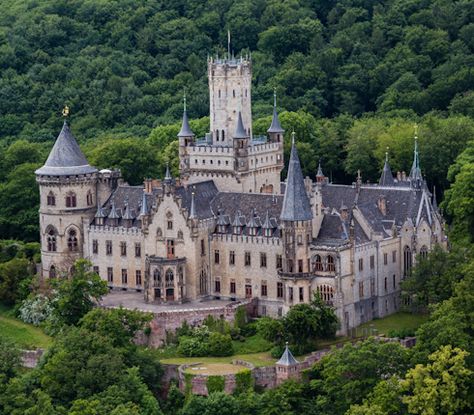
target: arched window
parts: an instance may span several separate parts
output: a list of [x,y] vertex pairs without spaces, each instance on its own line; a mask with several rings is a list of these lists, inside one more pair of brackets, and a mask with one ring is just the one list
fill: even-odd
[[404,275],[407,276],[409,275],[412,265],[412,256],[411,249],[407,246],[405,246],[404,249]]
[[201,270],[200,277],[199,285],[200,289],[200,294],[207,294],[207,275],[205,271],[206,270]]
[[160,286],[161,284],[161,273],[159,269],[157,268],[156,268],[153,273],[153,278],[154,286]]
[[428,255],[428,247],[427,249],[426,245],[423,245],[420,250],[420,255],[422,259],[427,259]]
[[47,235],[47,250],[51,252],[56,252],[57,248],[57,233],[55,229],[51,227],[48,232]]
[[69,251],[74,252],[76,252],[78,249],[78,242],[77,233],[75,229],[72,229],[68,231],[68,247]]
[[221,132],[221,138],[223,142],[225,138],[225,133],[223,129]]
[[47,205],[50,206],[55,206],[56,204],[55,200],[55,196],[53,192],[51,191],[50,191],[47,196]]
[[178,272],[178,280],[180,284],[182,284],[184,280],[184,271],[183,267],[179,267]]
[[233,98],[235,98],[236,97],[235,90],[233,90]]
[[54,265],[51,265],[49,272],[49,277],[52,279],[56,278],[56,269]]
[[66,196],[66,207],[76,207],[77,203],[76,194],[73,192],[69,192]]
[[314,260],[314,270],[317,271],[321,271],[323,270],[323,266],[321,256],[319,255],[315,255]]
[[323,301],[328,304],[332,305],[334,296],[334,288],[328,285],[324,284],[323,285],[317,286],[317,292]]
[[166,272],[165,277],[165,281],[166,287],[173,287],[174,285],[174,274],[172,269],[168,269]]
[[92,192],[90,191],[88,191],[86,198],[87,206],[92,206],[93,204],[93,199]]
[[334,257],[330,255],[328,255],[327,260],[327,271],[334,272],[335,270],[335,264]]

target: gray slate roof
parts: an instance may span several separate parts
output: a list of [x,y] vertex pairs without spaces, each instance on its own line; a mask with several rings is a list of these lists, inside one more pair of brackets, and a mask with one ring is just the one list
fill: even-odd
[[384,186],[393,186],[395,182],[392,173],[388,160],[389,159],[386,159],[384,165],[381,176],[379,181],[379,185]]
[[87,160],[81,150],[76,140],[72,134],[67,123],[64,122],[62,129],[51,151],[45,164],[40,168],[35,171],[35,174],[40,175],[60,176],[69,175],[79,175],[97,172],[96,168],[90,166]]
[[190,127],[187,112],[188,111],[184,110],[183,113],[181,129],[177,136],[180,137],[190,137],[194,136],[194,134]]
[[302,171],[296,147],[293,139],[292,145],[285,191],[283,205],[280,217],[281,220],[290,221],[300,221],[311,220],[313,216],[311,210],[310,203],[306,191]]
[[243,123],[241,112],[239,111],[237,122],[236,130],[234,134],[233,138],[236,139],[248,138],[248,135],[246,131],[245,130]]
[[285,349],[280,359],[279,359],[276,364],[278,365],[289,366],[300,364],[299,363],[294,357],[288,347],[288,344],[286,344]]
[[275,104],[273,108],[273,113],[271,125],[267,131],[269,133],[283,133],[284,131],[280,123],[278,115]]

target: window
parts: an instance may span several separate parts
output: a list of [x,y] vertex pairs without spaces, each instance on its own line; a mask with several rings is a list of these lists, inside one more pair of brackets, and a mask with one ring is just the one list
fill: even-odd
[[204,239],[201,239],[200,244],[201,256],[204,256],[205,254],[205,244]]
[[87,206],[92,206],[93,204],[93,197],[91,191],[88,191],[87,195],[86,196],[86,200]]
[[393,282],[393,288],[395,291],[396,285],[396,275],[394,274],[392,278]]
[[370,282],[370,292],[371,296],[374,296],[375,294],[375,279],[371,279]]
[[265,268],[267,267],[267,258],[266,253],[261,252],[260,255],[260,267]]
[[235,265],[235,251],[230,251],[229,254],[229,264],[231,265]]
[[121,256],[126,256],[127,254],[127,246],[125,241],[121,241],[120,244],[120,250]]
[[98,275],[99,275],[99,267],[97,266],[93,266],[93,272]]
[[50,206],[55,206],[55,196],[53,192],[49,192],[47,196],[47,205]]
[[358,267],[359,271],[363,271],[363,258],[360,258],[358,261]]
[[383,254],[384,258],[384,265],[387,265],[388,263],[388,254],[386,253]]
[[397,253],[398,252],[394,250],[393,252],[392,250],[392,262],[395,263],[396,261]]
[[245,266],[250,266],[251,264],[251,253],[248,251],[246,251],[245,254]]
[[304,301],[304,289],[303,287],[299,287],[299,301],[302,302]]
[[174,241],[172,240],[167,240],[166,242],[167,254],[167,258],[169,259],[173,259],[175,256]]
[[298,261],[298,272],[301,273],[303,272],[303,261],[304,260],[300,259]]
[[420,257],[423,259],[427,259],[428,255],[428,248],[424,245],[423,245],[420,250]]
[[168,220],[167,223],[167,228],[168,230],[172,230],[173,228],[173,222],[172,220]]
[[287,259],[287,266],[288,272],[292,273],[293,271],[293,260],[291,259]]
[[52,279],[56,278],[57,274],[56,273],[56,269],[54,265],[51,265],[49,272],[49,277]]
[[57,248],[56,231],[52,228],[51,228],[48,233],[47,236],[47,247],[48,251],[52,252],[56,252]]
[[277,282],[277,298],[283,298],[283,283],[281,282]]
[[277,269],[281,269],[282,267],[282,255],[278,254],[276,256],[276,267]]
[[360,282],[359,283],[359,297],[360,299],[364,298],[364,282],[362,281]]
[[371,255],[370,258],[370,269],[374,269],[375,265],[375,260],[374,255]]
[[142,279],[141,270],[136,270],[136,285],[139,286],[142,284]]
[[297,243],[298,245],[302,245],[303,241],[302,243],[302,235],[298,235],[297,238]]
[[216,279],[215,282],[215,291],[216,293],[220,293],[221,291],[221,283],[219,279]]
[[165,277],[165,286],[168,287],[173,287],[174,285],[174,274],[173,270],[169,268],[166,272]]
[[230,283],[230,292],[231,294],[235,294],[236,292],[236,285],[235,280],[231,280]]
[[126,280],[128,280],[127,269],[122,269],[121,272],[122,280],[122,284],[125,285],[126,285],[128,281]]
[[412,258],[411,249],[407,246],[405,246],[404,249],[404,275],[407,276],[408,276],[411,270],[412,264]]
[[384,279],[384,289],[386,293],[388,289],[387,278],[386,276]]
[[135,243],[135,257],[141,257],[141,244],[139,243]]
[[153,282],[155,287],[160,287],[161,285],[161,273],[159,269],[157,267],[153,272]]
[[330,255],[327,258],[327,270],[330,271],[334,272],[335,270],[335,266],[334,257]]
[[332,303],[334,295],[334,288],[328,285],[324,284],[323,285],[317,286],[316,290],[322,300],[327,304],[333,305],[332,304]]
[[66,196],[66,207],[76,207],[77,203],[76,198],[76,194],[72,192],[69,192]]
[[208,293],[207,274],[205,270],[201,270],[200,275],[199,285],[200,289],[200,294],[206,294]]
[[106,243],[106,255],[112,255],[112,242],[111,240],[107,240]]
[[107,270],[107,280],[109,283],[113,283],[113,269],[112,267],[108,267]]
[[267,295],[267,281],[262,281],[261,290],[261,295],[262,297],[266,297]]
[[289,287],[288,291],[289,295],[289,301],[292,302],[293,302],[293,287]]
[[214,255],[214,262],[215,264],[219,264],[220,262],[220,254],[219,250],[215,250]]
[[98,241],[94,239],[92,242],[92,248],[93,254],[97,254],[98,252]]
[[245,298],[252,298],[252,288],[251,283],[249,279],[246,279],[245,288]]
[[225,133],[223,129],[221,132],[221,141],[224,141],[225,135]]
[[314,267],[315,271],[321,271],[323,270],[323,266],[321,256],[319,255],[315,255],[314,260]]
[[68,233],[68,248],[70,252],[76,252],[78,249],[78,244],[77,233],[75,229],[71,229]]

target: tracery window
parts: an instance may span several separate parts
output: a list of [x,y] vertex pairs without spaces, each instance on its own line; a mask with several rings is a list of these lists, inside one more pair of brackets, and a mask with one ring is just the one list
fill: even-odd
[[404,253],[404,274],[405,276],[409,275],[412,265],[412,255],[411,250],[407,245],[406,247],[405,245],[403,255]]
[[66,207],[76,207],[77,205],[77,201],[76,194],[73,192],[69,192],[66,196]]
[[320,297],[325,303],[330,304],[332,305],[334,296],[334,289],[333,287],[326,284],[321,285],[317,286],[316,290]]
[[424,245],[423,245],[420,250],[420,255],[422,259],[427,259],[428,255],[428,248]]
[[322,260],[321,256],[317,254],[314,258],[314,270],[317,271],[323,271],[323,267]]
[[55,196],[53,192],[51,191],[50,191],[47,196],[47,205],[50,206],[55,206],[56,204],[55,200]]
[[69,251],[74,252],[76,252],[78,249],[78,242],[77,233],[75,229],[71,229],[68,233],[68,238],[67,243],[68,241],[68,247]]
[[153,273],[153,278],[154,286],[160,286],[161,284],[161,273],[159,269],[157,268],[156,268]]
[[334,257],[332,255],[328,255],[327,260],[327,271],[334,272],[335,270],[335,264]]
[[173,287],[174,285],[174,274],[172,269],[168,269],[166,272],[165,277],[165,281],[166,287]]
[[47,250],[51,252],[56,252],[57,250],[57,233],[55,229],[53,228],[52,228],[48,231],[47,238]]

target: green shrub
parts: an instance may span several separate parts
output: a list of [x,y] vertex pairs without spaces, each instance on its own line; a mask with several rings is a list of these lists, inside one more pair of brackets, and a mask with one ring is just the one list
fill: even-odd
[[399,329],[394,329],[388,330],[387,335],[388,337],[393,338],[398,338],[403,339],[407,337],[411,337],[416,335],[415,334],[416,330],[412,328],[403,328]]
[[233,354],[233,346],[231,337],[227,333],[226,335],[216,332],[212,332],[209,337],[209,345],[208,352],[209,350],[209,355],[218,357],[223,356],[229,356]]
[[271,356],[276,359],[279,359],[282,355],[284,351],[285,347],[283,344],[279,344],[275,346],[270,350],[270,352]]
[[192,392],[192,384],[193,374],[187,373],[185,371],[184,375],[185,385],[185,396],[186,398],[190,396]]
[[208,377],[206,385],[208,390],[209,395],[210,394],[216,392],[220,392],[224,391],[225,383],[225,378],[222,376],[218,375],[214,375]]
[[261,317],[256,323],[257,332],[265,339],[273,343],[281,342],[283,338],[284,333],[284,329],[283,320],[273,319],[269,317]]
[[177,329],[176,330],[175,334],[178,339],[183,336],[191,336],[192,334],[192,329],[188,324],[186,320],[184,320],[181,326]]
[[236,381],[236,387],[234,393],[237,394],[247,392],[254,389],[254,380],[250,369],[244,369],[243,371],[236,373],[235,377]]
[[253,321],[251,322],[250,322],[245,325],[240,330],[240,334],[245,337],[247,337],[254,336],[257,332],[257,325],[258,321]]
[[240,305],[236,310],[234,320],[234,326],[240,329],[241,329],[246,325],[247,321],[247,312],[245,306]]
[[198,357],[207,356],[209,353],[209,344],[207,341],[203,341],[196,337],[192,337],[184,336],[180,338],[178,349],[178,354],[188,357]]

